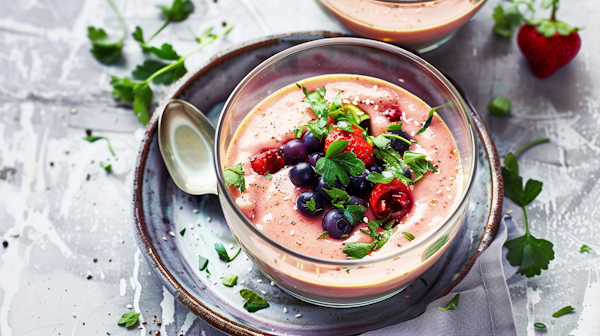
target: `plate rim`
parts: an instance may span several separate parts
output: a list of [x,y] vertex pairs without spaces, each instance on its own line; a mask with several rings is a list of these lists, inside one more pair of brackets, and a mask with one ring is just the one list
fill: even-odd
[[[209,308],[178,283],[172,274],[165,266],[155,251],[150,239],[143,214],[142,197],[142,183],[151,142],[157,130],[158,113],[153,113],[142,138],[136,159],[132,193],[133,197],[132,203],[134,234],[140,250],[145,251],[144,257],[165,287],[187,308],[215,328],[232,335],[276,335],[271,333],[258,330],[229,319]],[[497,152],[485,125],[462,90],[456,83],[447,76],[463,97],[468,106],[490,166],[491,196],[491,203],[483,235],[474,254],[459,275],[440,297],[447,295],[468,273],[479,256],[488,248],[495,236],[502,216],[503,194],[503,183],[501,175],[500,160]],[[280,39],[303,36],[344,37],[349,35],[328,31],[316,30],[270,35],[235,44],[217,53],[175,82],[168,91],[165,97],[161,99],[155,111],[169,99],[176,98],[198,78],[223,62],[248,50],[267,45],[277,43]]]

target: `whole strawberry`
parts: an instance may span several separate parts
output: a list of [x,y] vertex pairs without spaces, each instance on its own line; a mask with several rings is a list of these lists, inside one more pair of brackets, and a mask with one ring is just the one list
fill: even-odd
[[517,40],[519,47],[527,60],[534,75],[540,78],[547,78],[560,68],[572,60],[577,54],[581,47],[581,40],[578,33],[578,28],[569,25],[563,22],[557,21],[555,17],[558,6],[559,0],[546,0],[542,3],[542,7],[547,8],[552,7],[552,14],[550,19],[538,19],[530,20],[519,29]]

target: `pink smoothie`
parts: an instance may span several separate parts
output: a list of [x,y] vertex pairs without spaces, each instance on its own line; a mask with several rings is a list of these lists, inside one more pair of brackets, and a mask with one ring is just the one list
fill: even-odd
[[[260,230],[280,243],[290,248],[309,255],[334,259],[346,259],[347,255],[342,252],[344,242],[372,242],[372,238],[358,230],[367,227],[364,223],[357,225],[349,237],[342,239],[325,238],[317,239],[323,232],[321,221],[322,215],[314,218],[305,217],[296,209],[296,197],[312,187],[298,188],[289,181],[288,172],[291,167],[287,167],[274,174],[271,181],[257,174],[251,167],[250,158],[265,150],[282,147],[287,141],[295,138],[293,130],[317,118],[308,103],[303,102],[305,96],[295,83],[272,94],[255,107],[247,116],[237,130],[227,154],[227,167],[241,162],[245,173],[246,189],[242,194],[233,185],[229,186],[229,192],[246,217]],[[415,135],[427,117],[431,108],[420,99],[400,87],[378,79],[362,76],[340,75],[329,75],[310,78],[300,82],[310,92],[323,86],[327,89],[325,99],[331,101],[340,90],[343,104],[350,104],[358,99],[358,107],[370,116],[369,132],[375,136],[385,132],[391,123],[384,112],[395,104],[402,112],[402,130],[419,142],[410,146],[410,151],[426,153],[438,170],[437,174],[430,171],[412,187],[413,207],[406,217],[399,222],[398,228],[389,240],[380,250],[371,252],[370,256],[392,253],[409,244],[414,244],[431,230],[441,224],[452,213],[463,188],[463,173],[455,141],[441,118],[436,113],[430,126],[423,134]],[[402,233],[411,232],[417,239],[409,241]],[[369,208],[364,215],[370,220],[376,219]],[[325,208],[323,214],[330,210],[330,206]]]

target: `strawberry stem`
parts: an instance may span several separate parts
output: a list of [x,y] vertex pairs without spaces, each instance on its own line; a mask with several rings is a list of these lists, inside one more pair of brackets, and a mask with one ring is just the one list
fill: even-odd
[[552,21],[556,21],[556,13],[558,8],[557,5],[557,1],[555,2],[553,2],[552,7],[551,17],[550,20]]

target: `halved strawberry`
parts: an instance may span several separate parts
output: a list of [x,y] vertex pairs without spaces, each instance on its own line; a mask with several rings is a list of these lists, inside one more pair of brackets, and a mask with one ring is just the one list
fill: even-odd
[[267,173],[275,173],[285,166],[285,161],[283,157],[280,149],[271,149],[260,153],[256,155],[251,159],[251,163],[253,170],[257,173],[261,175],[265,175]]
[[374,215],[379,219],[389,216],[397,221],[405,217],[411,210],[413,203],[411,193],[408,187],[396,178],[387,184],[377,183],[370,194],[369,203]]
[[329,133],[325,140],[325,151],[326,153],[330,144],[338,140],[342,140],[349,141],[349,145],[342,150],[342,152],[352,152],[367,166],[368,166],[374,163],[373,150],[372,146],[363,138],[362,134],[363,130],[353,124],[352,127],[354,132],[348,132],[334,126],[332,130]]

